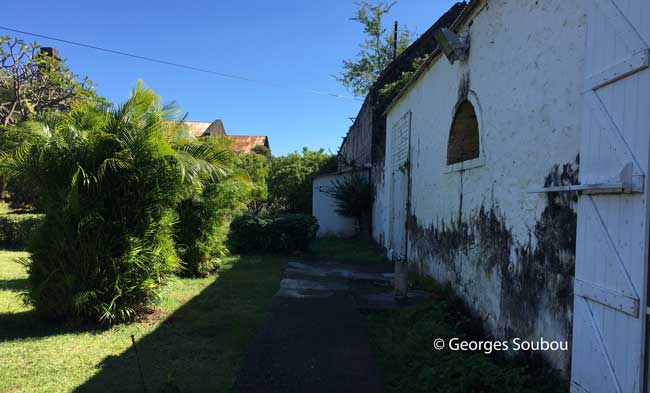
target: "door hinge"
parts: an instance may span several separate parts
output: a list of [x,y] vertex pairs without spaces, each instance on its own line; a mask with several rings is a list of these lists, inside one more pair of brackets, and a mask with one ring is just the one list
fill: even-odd
[[633,169],[633,163],[627,163],[620,172],[618,178],[613,179],[606,181],[562,186],[542,187],[533,186],[528,188],[527,193],[578,192],[584,194],[619,194],[644,193],[645,176],[640,174],[634,174]]

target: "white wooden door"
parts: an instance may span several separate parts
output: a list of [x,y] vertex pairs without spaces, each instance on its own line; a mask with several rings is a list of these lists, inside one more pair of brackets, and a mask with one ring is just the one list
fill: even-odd
[[392,252],[393,259],[402,259],[405,257],[406,245],[406,228],[407,212],[408,190],[408,166],[410,127],[411,113],[408,112],[391,127],[391,139],[392,143],[391,160],[391,202],[390,231],[390,243],[389,248]]
[[648,69],[650,33],[650,0],[587,0],[586,74],[583,99],[583,121],[580,152],[580,180],[583,191],[578,204],[578,215],[572,353],[571,392],[643,393],[644,389],[647,267],[648,263],[648,191],[647,177],[650,146],[650,73]]

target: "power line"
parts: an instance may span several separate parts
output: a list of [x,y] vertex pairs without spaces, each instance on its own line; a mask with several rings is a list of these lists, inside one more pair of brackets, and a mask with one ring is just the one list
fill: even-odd
[[120,51],[83,43],[31,32],[0,26],[0,29],[13,32],[46,39],[86,48],[105,52],[122,56],[134,58],[147,61],[165,65],[214,75],[226,78],[244,81],[254,83],[259,83],[278,87],[282,87],[306,93],[329,96],[344,99],[350,99],[358,101],[364,101],[361,99],[353,96],[341,95],[313,89],[298,88],[284,84],[276,82],[260,80],[238,75],[220,72],[212,70],[159,59]]

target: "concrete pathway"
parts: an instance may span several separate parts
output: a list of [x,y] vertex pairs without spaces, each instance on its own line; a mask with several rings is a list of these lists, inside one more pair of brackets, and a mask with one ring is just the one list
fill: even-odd
[[390,265],[352,265],[322,261],[293,260],[288,263],[281,285],[272,302],[269,315],[245,359],[234,389],[238,393],[332,393],[360,392],[369,393],[382,392],[379,375],[369,348],[365,324],[358,308],[387,308],[397,306],[392,298],[392,276]]

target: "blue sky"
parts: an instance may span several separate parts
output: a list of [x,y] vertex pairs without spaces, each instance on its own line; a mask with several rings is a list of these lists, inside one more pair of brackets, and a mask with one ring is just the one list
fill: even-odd
[[[166,1],[151,2],[118,0],[109,2],[4,0],[3,11],[5,17],[0,25],[165,60],[269,82],[274,85],[234,80],[153,63],[12,33],[29,41],[37,40],[42,46],[56,46],[75,73],[88,76],[98,85],[97,92],[114,102],[123,101],[139,78],[167,101],[175,100],[191,120],[210,121],[221,117],[229,134],[268,134],[274,155],[283,155],[306,146],[313,149],[322,147],[335,153],[362,102],[305,93],[303,89],[312,89],[344,95],[351,95],[331,76],[341,71],[341,60],[355,56],[363,36],[360,24],[349,19],[356,9],[353,1],[258,0],[240,1]],[[421,34],[455,2],[450,0],[400,0],[385,21],[388,26],[394,20]],[[0,30],[1,35],[10,33]]]

